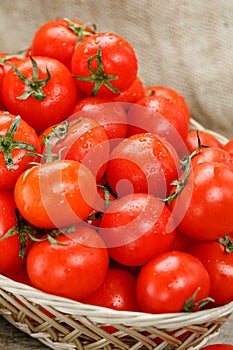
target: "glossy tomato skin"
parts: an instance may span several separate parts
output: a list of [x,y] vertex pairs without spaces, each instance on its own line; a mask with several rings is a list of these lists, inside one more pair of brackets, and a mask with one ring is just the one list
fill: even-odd
[[[226,251],[226,247],[222,243],[217,240],[213,241],[197,241],[193,242],[189,249],[189,253],[197,257],[203,264],[206,268],[209,274],[211,281],[211,287],[210,296],[214,299],[217,306],[226,304],[233,301],[233,255],[232,251],[228,253]],[[231,233],[230,238],[232,242],[233,236]]]
[[[15,234],[7,238],[0,240],[0,257],[1,255],[0,264],[0,274],[7,275],[11,273],[17,272],[20,268],[25,262],[25,260],[19,256],[20,250],[20,243],[19,238],[18,231],[16,228]],[[2,215],[0,215],[0,237],[2,238],[8,231],[10,229],[16,226],[16,216],[15,212],[16,206],[14,199],[13,191],[6,191],[0,190],[0,203],[1,211]]]
[[[31,55],[36,56],[44,56],[54,58],[60,61],[64,64],[70,69],[71,64],[71,60],[74,48],[78,40],[79,36],[75,31],[70,28],[70,21],[72,26],[73,25],[80,27],[84,24],[81,21],[58,18],[47,22],[41,25],[35,33],[32,40],[31,49]],[[85,29],[91,34],[93,32],[90,27]]]
[[17,206],[22,216],[29,222],[37,227],[49,229],[58,227],[59,228],[82,222],[91,213],[94,203],[96,195],[96,182],[94,176],[86,166],[74,160],[56,160],[56,161],[45,163],[40,166],[36,166],[27,174],[22,173],[17,180],[14,190],[14,195]]
[[[109,158],[110,151],[109,140],[103,126],[99,124],[92,119],[88,118],[79,118],[70,116],[66,121],[58,124],[52,126],[47,129],[41,134],[40,138],[42,145],[44,142],[44,137],[48,137],[50,141],[49,142],[52,149],[53,153],[61,155],[61,159],[75,160],[84,164],[90,169],[95,177],[97,182],[103,177],[106,169],[106,164]],[[59,130],[66,130],[61,137],[54,135],[54,133],[59,132]],[[43,150],[46,154],[46,149]]]
[[[121,102],[125,103],[126,109],[126,111],[129,107],[131,103],[135,103],[140,99],[144,97],[145,97],[145,92],[143,83],[141,79],[140,79],[138,75],[136,78],[129,88],[117,96],[113,97],[113,100],[116,102]],[[129,103],[129,106],[126,104]]]
[[193,167],[199,164],[206,162],[214,162],[223,163],[228,166],[233,170],[233,159],[230,154],[230,153],[225,150],[222,148],[213,147],[210,147],[206,148],[201,148],[197,155],[194,156],[191,161]]
[[143,132],[149,132],[164,138],[166,140],[171,143],[180,155],[187,154],[185,142],[188,132],[189,122],[183,109],[178,106],[174,101],[162,96],[147,96],[137,101],[128,111],[128,137]]
[[201,262],[195,257],[188,253],[174,251],[161,254],[150,261],[142,267],[137,280],[136,291],[139,305],[142,311],[152,313],[162,313],[179,312],[183,310],[185,302],[197,292],[194,302],[201,300],[209,296],[210,288],[210,278],[207,271]]
[[189,130],[187,137],[185,141],[186,146],[188,151],[191,153],[197,149],[199,147],[198,142],[198,137],[199,135],[200,143],[202,144],[211,147],[222,148],[223,145],[222,144],[217,138],[217,137],[210,133],[206,131],[198,131],[198,135],[197,132],[197,130],[191,130],[190,132]]
[[52,244],[48,241],[35,243],[28,254],[27,263],[27,269],[29,277],[33,286],[48,293],[76,300],[84,299],[94,292],[102,283],[108,270],[109,259],[107,250],[100,236],[92,229],[84,225],[80,225],[75,228],[74,232],[55,238],[61,244]]
[[179,161],[178,156],[174,148],[164,140],[153,134],[149,133],[142,133],[126,138],[117,144],[110,154],[110,159],[107,165],[106,174],[107,181],[113,192],[120,196],[121,196],[131,193],[150,193],[161,198],[166,197],[170,190],[170,183],[178,177]]
[[121,269],[113,268],[109,268],[109,269],[102,284],[95,292],[85,299],[81,301],[88,304],[110,308],[115,310],[128,311],[139,311],[139,307],[137,302],[136,293],[136,278],[129,272]]
[[206,162],[194,166],[191,173],[188,181],[179,196],[173,201],[169,207],[172,212],[178,228],[183,233],[195,239],[206,240],[214,240],[223,236],[233,230],[233,218],[232,214],[233,198],[233,172],[230,167],[222,163]]
[[[7,146],[6,139],[2,139],[0,142],[2,149],[0,153],[0,189],[7,190],[13,190],[15,184],[19,176],[29,165],[29,163],[35,160],[35,157],[27,155],[30,152],[39,153],[40,155],[41,150],[39,138],[37,134],[33,128],[27,123],[21,118],[19,124],[13,138],[13,142],[16,141],[20,141],[26,143],[34,148],[34,150],[27,150],[20,147],[18,148],[13,148],[11,152],[12,156],[13,164],[13,168],[8,170],[4,156],[4,150],[6,152],[10,150],[10,145]],[[6,112],[0,110],[0,135],[4,138],[7,134],[12,124],[16,120],[16,116]]]
[[[49,80],[42,89],[45,95],[45,99],[41,100],[31,96],[25,99],[19,99],[28,89],[28,87],[16,74],[13,69],[10,69],[4,77],[2,85],[2,95],[5,106],[10,113],[17,115],[19,114],[25,121],[37,131],[40,132],[46,129],[46,128],[63,120],[69,115],[77,100],[77,90],[75,82],[70,72],[66,66],[59,61],[48,57],[36,56],[33,58],[38,65],[38,74],[39,80],[45,79],[48,77],[46,69],[48,69],[51,76]],[[17,68],[20,73],[30,80],[33,79],[33,72],[31,58],[27,57],[17,64]]]
[[230,139],[224,146],[223,144],[223,149],[226,151],[233,157],[233,139]]
[[173,101],[179,108],[183,109],[187,117],[188,121],[190,120],[190,109],[188,104],[185,98],[177,91],[168,86],[152,85],[153,86],[148,86],[144,89],[146,97],[147,96],[155,96],[157,97],[162,96],[167,98],[168,99]]
[[96,96],[91,97],[87,97],[77,102],[71,114],[77,117],[81,116],[93,119],[98,123],[103,126],[108,136],[109,140],[116,140],[127,137],[127,115],[120,102],[115,102],[111,99],[104,98]]
[[[138,69],[138,64],[136,55],[134,50],[130,43],[125,39],[117,34],[108,32],[101,32],[84,38],[75,48],[72,56],[71,67],[72,75],[83,77],[87,77],[92,75],[88,68],[88,61],[93,55],[97,55],[99,48],[100,50],[103,69],[105,74],[118,77],[117,79],[108,81],[120,92],[113,92],[103,84],[95,95],[106,97],[111,97],[128,89],[137,77]],[[84,91],[87,96],[91,96],[93,93],[94,83],[92,82],[82,81],[77,79],[77,84],[80,89]],[[91,69],[98,72],[96,57],[94,57],[91,63]]]
[[100,225],[100,234],[108,247],[110,256],[119,263],[129,266],[140,266],[144,264],[155,256],[168,250],[174,239],[175,235],[175,231],[170,211],[162,201],[151,195],[143,193],[130,194],[112,202],[110,206],[104,212]]

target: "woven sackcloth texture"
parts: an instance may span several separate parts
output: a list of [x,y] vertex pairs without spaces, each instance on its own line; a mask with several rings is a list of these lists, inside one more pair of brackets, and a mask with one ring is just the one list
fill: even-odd
[[233,100],[232,96],[233,76],[233,62],[232,58],[233,44],[233,1],[215,0],[210,1],[200,0],[189,1],[185,0],[97,0],[71,0],[67,1],[57,0],[52,1],[46,0],[0,0],[0,51],[15,51],[28,46],[36,29],[43,23],[52,19],[60,17],[66,17],[75,18],[82,21],[96,23],[98,31],[113,31],[125,37],[135,48],[139,62],[139,73],[141,78],[146,85],[166,85],[176,89],[185,96],[190,106],[193,117],[207,127],[224,134],[229,138],[233,137],[232,128],[232,120]]

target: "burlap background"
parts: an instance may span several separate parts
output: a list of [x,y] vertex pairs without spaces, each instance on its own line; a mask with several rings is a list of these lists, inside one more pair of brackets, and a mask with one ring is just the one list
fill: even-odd
[[43,23],[49,20],[60,17],[70,17],[86,22],[95,22],[99,31],[113,31],[125,37],[134,46],[139,60],[140,68],[139,74],[145,85],[166,85],[176,89],[185,96],[190,106],[193,116],[205,126],[215,130],[229,137],[233,137],[232,126],[232,120],[233,100],[232,96],[233,82],[233,0],[214,0],[210,1],[202,0],[114,0],[52,0],[0,0],[0,51],[15,51],[28,46],[36,29]]

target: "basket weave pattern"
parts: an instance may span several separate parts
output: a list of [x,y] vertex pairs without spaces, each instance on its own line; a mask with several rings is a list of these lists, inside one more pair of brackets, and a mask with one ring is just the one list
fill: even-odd
[[[34,288],[15,282],[10,279],[0,275],[0,314],[14,326],[52,349],[61,350],[77,349],[82,350],[118,349],[127,350],[149,349],[162,350],[176,350],[198,349],[205,344],[210,337],[216,335],[222,326],[233,312],[233,302],[217,308],[190,313],[177,313],[156,315],[137,312],[125,312],[87,305],[74,301],[44,293]],[[191,123],[191,129],[206,130],[192,118]],[[226,138],[212,131],[208,130],[223,143],[228,142]]]

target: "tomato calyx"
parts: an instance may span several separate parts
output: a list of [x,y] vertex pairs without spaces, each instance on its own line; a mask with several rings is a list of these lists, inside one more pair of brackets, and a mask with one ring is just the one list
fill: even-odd
[[38,235],[38,230],[24,219],[20,215],[18,209],[15,210],[16,220],[16,225],[11,228],[1,237],[0,236],[0,241],[15,235],[18,235],[20,243],[19,257],[23,259],[24,257],[25,259],[25,253],[27,241],[27,237],[33,237],[34,235]]
[[[117,94],[118,94],[122,93],[109,82],[112,80],[118,80],[118,76],[105,74],[103,65],[102,60],[102,55],[100,46],[99,45],[97,53],[93,55],[88,58],[88,68],[89,72],[93,75],[89,76],[73,76],[78,80],[89,82],[93,82],[95,83],[93,89],[91,93],[91,96],[95,96],[98,92],[100,89],[102,85],[106,86],[108,89]],[[94,59],[96,59],[97,65],[97,70],[92,69],[91,64]]]
[[200,286],[193,294],[189,299],[187,299],[182,310],[184,312],[193,312],[197,310],[200,310],[210,302],[215,302],[215,300],[213,298],[209,297],[204,298],[196,302],[193,302],[197,295],[200,289]]
[[230,254],[233,250],[233,243],[229,235],[228,234],[223,238],[221,238],[217,239],[218,242],[222,244],[225,248],[225,250],[226,254]]
[[58,241],[57,238],[63,236],[64,236],[75,231],[75,226],[71,226],[64,229],[63,230],[64,232],[59,231],[59,229],[52,229],[51,231],[47,232],[40,238],[38,238],[33,235],[29,235],[29,239],[35,243],[48,241],[50,244],[61,245],[66,245],[66,243]]
[[[82,41],[83,37],[91,35],[96,33],[97,28],[95,24],[91,23],[84,23],[81,25],[76,24],[69,19],[68,18],[64,18],[64,19],[68,24],[69,29],[70,29],[77,35],[78,39],[76,45],[81,41]],[[87,27],[90,27],[91,29],[91,31],[86,30]]]
[[18,51],[14,53],[8,53],[1,57],[0,58],[0,65],[11,64],[6,60],[17,57],[21,58],[27,51],[28,50],[21,50],[19,51]]
[[45,99],[46,95],[43,91],[42,88],[47,84],[51,77],[49,70],[46,67],[47,77],[44,79],[39,80],[38,73],[38,66],[36,62],[33,58],[34,57],[30,56],[31,64],[32,62],[33,72],[33,76],[32,80],[29,79],[21,74],[15,65],[11,63],[9,63],[20,80],[24,83],[29,87],[23,94],[17,97],[17,99],[21,100],[25,100],[29,97],[31,96],[41,101]]
[[111,202],[110,197],[110,193],[109,189],[105,186],[101,185],[97,185],[97,187],[103,190],[104,194],[104,199],[105,203],[104,210],[102,211],[98,211],[93,213],[88,216],[87,221],[93,220],[95,219],[100,220],[102,217],[106,209],[110,206]]
[[181,170],[183,170],[183,173],[181,177],[171,182],[171,185],[175,186],[175,188],[174,192],[166,198],[161,200],[166,203],[172,203],[178,196],[181,193],[185,186],[188,180],[190,174],[191,166],[191,160],[197,155],[198,155],[202,148],[209,148],[209,146],[202,144],[199,135],[197,130],[198,148],[195,150],[190,154],[190,152],[181,159],[180,160]]
[[14,166],[13,158],[12,153],[13,149],[24,149],[28,151],[32,151],[36,150],[36,147],[32,145],[22,141],[17,140],[13,140],[14,137],[19,125],[21,118],[20,116],[16,116],[9,128],[8,133],[4,136],[0,135],[0,152],[2,152],[4,156],[5,163],[8,170],[12,170]]

